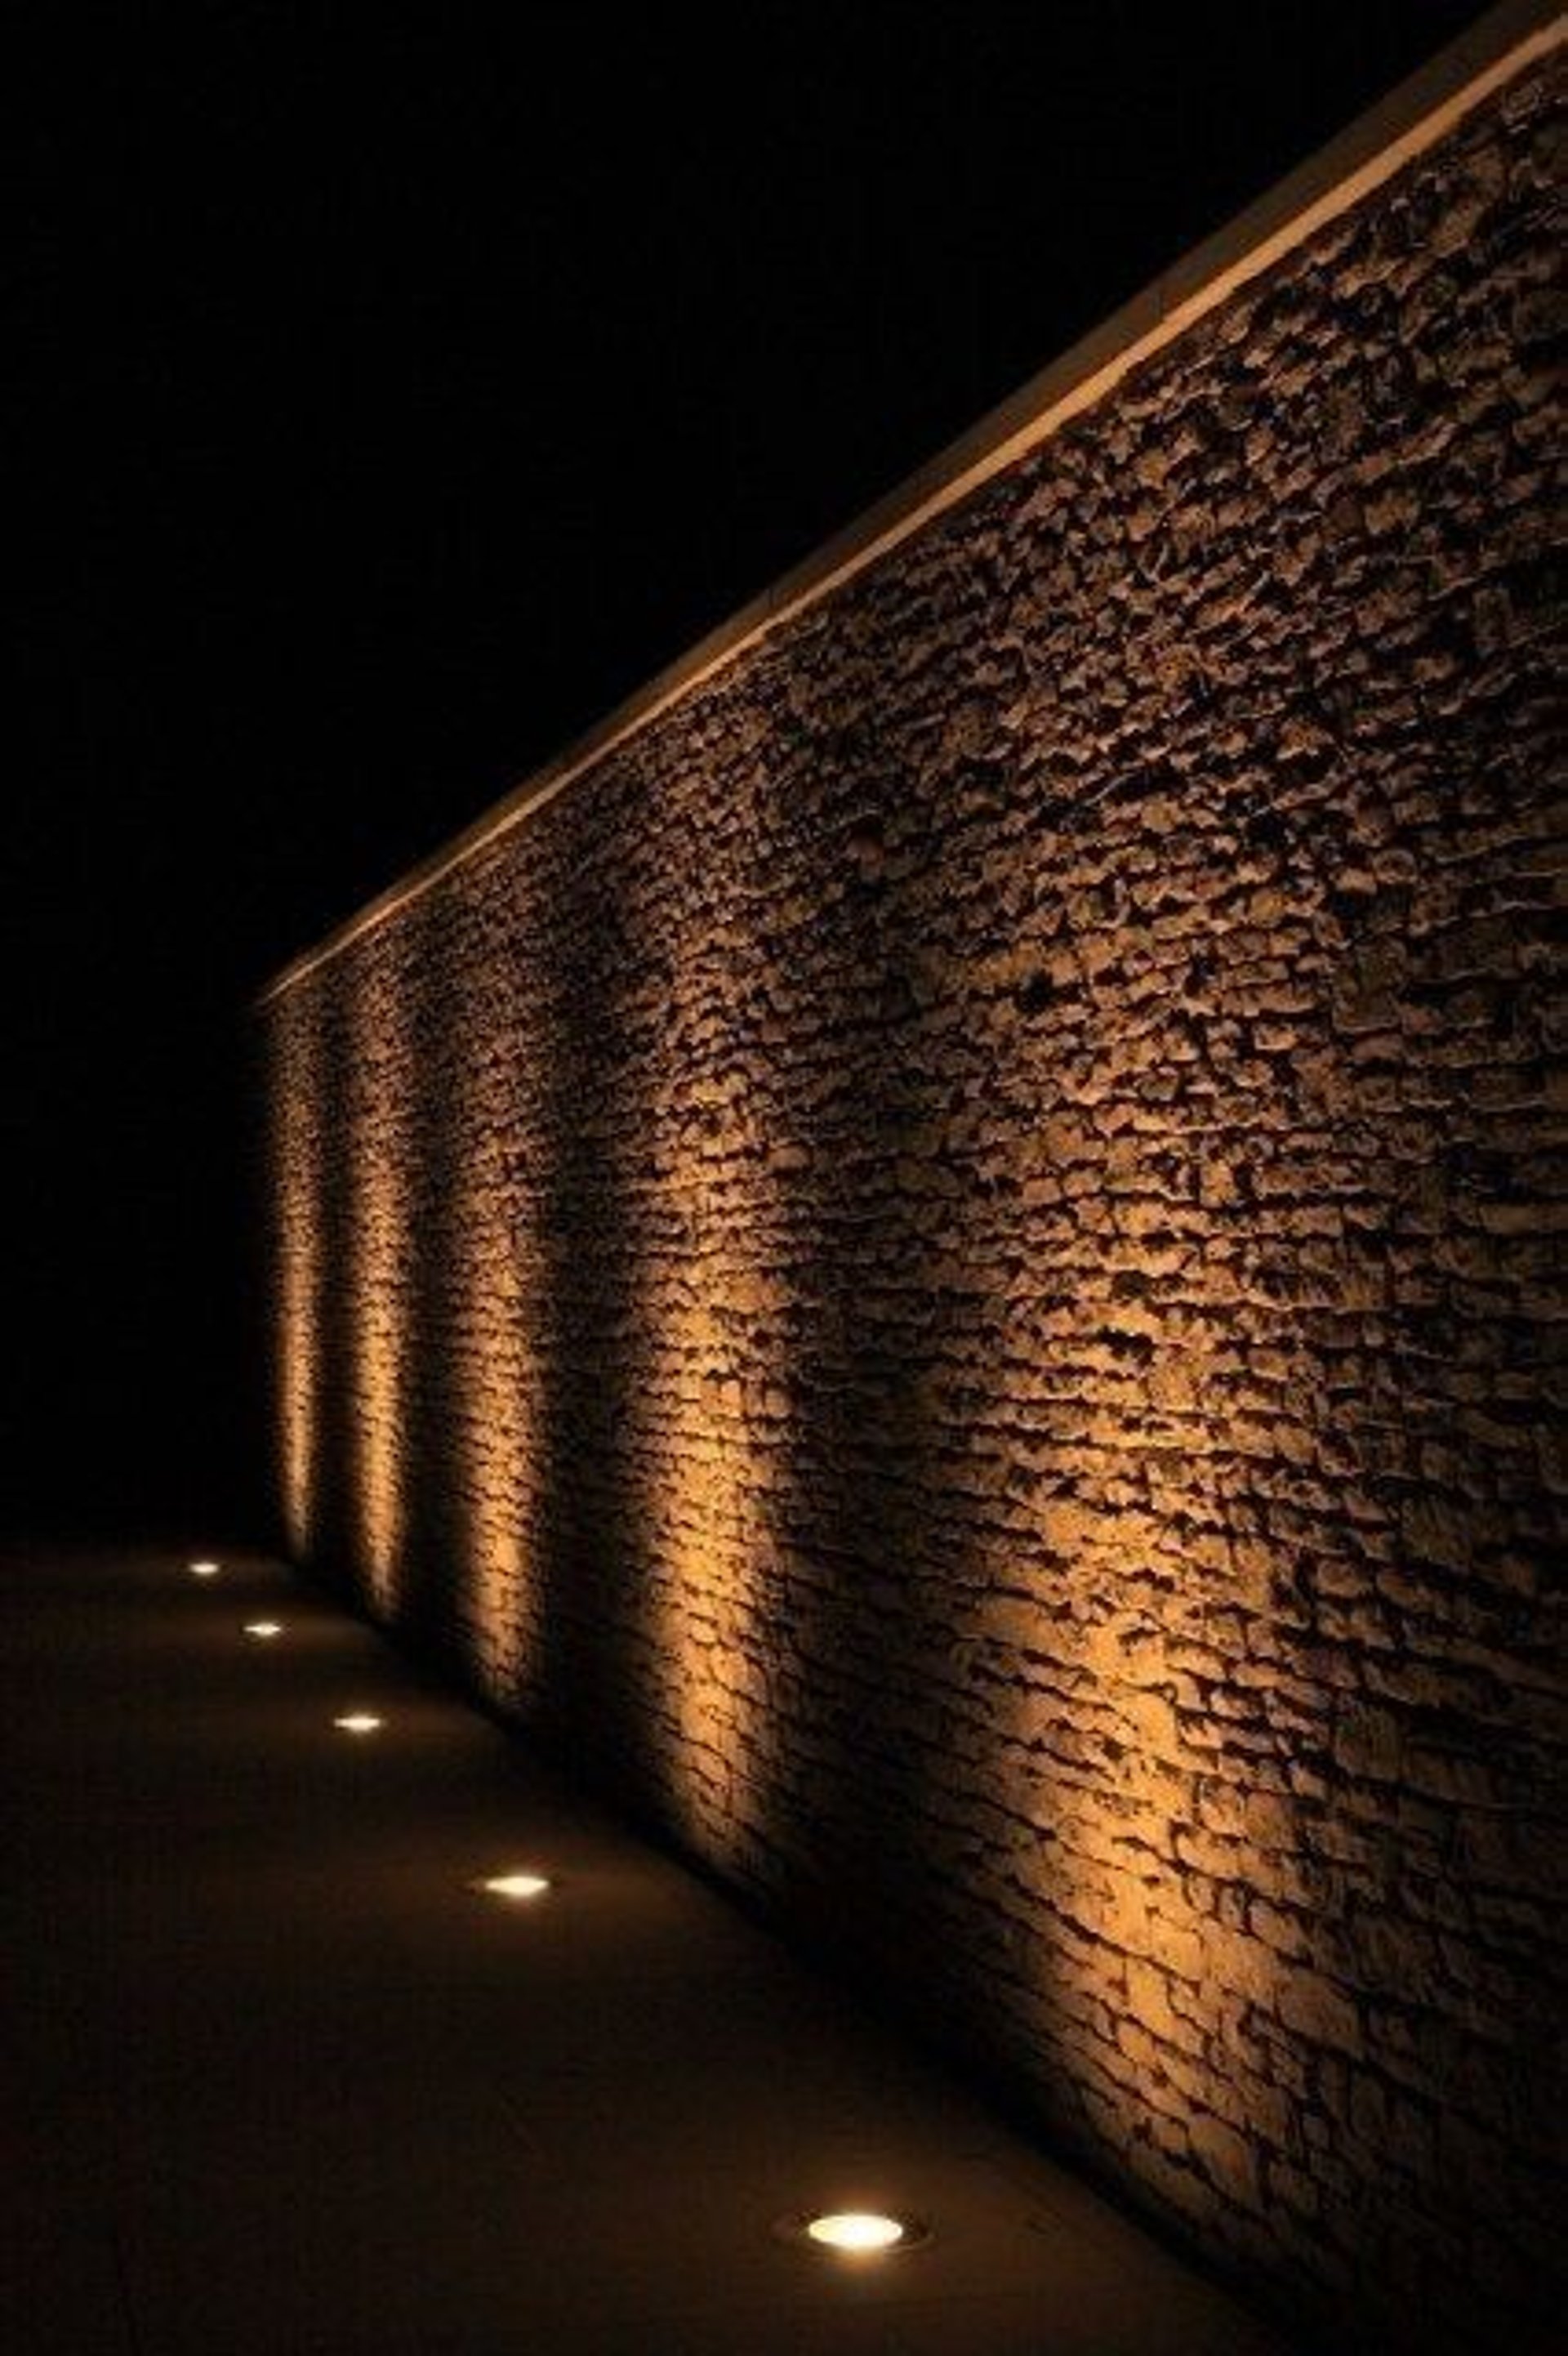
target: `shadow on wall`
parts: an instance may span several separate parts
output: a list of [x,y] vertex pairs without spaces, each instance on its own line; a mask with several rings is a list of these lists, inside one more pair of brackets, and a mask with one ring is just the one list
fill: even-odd
[[[1275,1656],[1293,1715],[1289,1840],[1277,1830],[1248,1929],[1276,1953],[1274,2015],[1253,2037],[1289,2040],[1303,2059],[1297,2131],[1339,2154],[1346,2180],[1307,2185],[1326,2271],[1353,2290],[1370,2272],[1414,2303],[1442,2297],[1461,2318],[1477,2291],[1520,2308],[1521,2343],[1530,2346],[1561,2275],[1561,2237],[1550,2210],[1558,2109],[1540,2062],[1552,1836],[1552,1634],[1541,1604],[1554,1514],[1538,1441],[1552,1424],[1547,1330],[1536,1323],[1553,1253],[1533,1190],[1547,1167],[1528,1146],[1548,1085],[1547,1004],[1532,980],[1552,963],[1551,886],[1519,844],[1545,823],[1550,788],[1530,747],[1531,701],[1551,699],[1552,662],[1544,641],[1475,646],[1432,627],[1424,666],[1445,706],[1441,758],[1360,759],[1335,777],[1330,809],[1289,848],[1324,889],[1332,951],[1317,1036],[1297,1074],[1304,1119],[1317,1130],[1338,1230],[1304,1256],[1285,1220],[1296,1178],[1281,1156],[1261,1158],[1252,1184],[1261,1289],[1276,1302],[1310,1451],[1268,1500]],[[1538,567],[1514,564],[1509,591],[1528,605]],[[1466,856],[1452,853],[1455,801],[1465,809]]]
[[775,717],[767,743],[767,889],[752,894],[752,1026],[771,1046],[752,1052],[758,1143],[771,1189],[768,1362],[747,1408],[772,1462],[760,1549],[767,1578],[754,1635],[770,1720],[782,1730],[751,1804],[760,1846],[754,1867],[793,1918],[881,1972],[913,1941],[955,1988],[975,1959],[955,1944],[955,1895],[976,1859],[971,1834],[951,1804],[965,1742],[952,1651],[952,1604],[967,1588],[967,1547],[952,1508],[932,1511],[933,1490],[953,1472],[953,1398],[943,1389],[976,1308],[953,1259],[955,1181],[946,1154],[955,1074],[940,1058],[949,1010],[923,991],[924,944],[909,940],[895,885],[927,857],[925,799],[908,791],[919,758],[900,698],[853,596],[834,617],[834,661],[823,667],[820,626],[791,638],[753,693]]
[[550,810],[540,886],[552,915],[538,943],[544,1021],[537,1141],[541,1229],[542,1448],[529,1520],[540,1595],[539,1723],[554,1740],[588,1751],[595,1772],[645,1810],[660,1782],[645,1740],[643,1677],[656,1673],[643,1637],[651,1561],[637,1499],[635,1462],[652,1344],[638,1311],[639,1267],[645,1242],[638,1181],[646,1144],[645,1074],[656,1045],[630,1031],[624,991],[629,962],[624,878],[596,855],[595,825],[584,800],[569,798]]

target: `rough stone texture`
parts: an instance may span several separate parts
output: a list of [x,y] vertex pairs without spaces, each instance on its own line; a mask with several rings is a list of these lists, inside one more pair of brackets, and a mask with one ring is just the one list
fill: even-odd
[[1545,610],[1553,257],[1550,78],[1536,71],[974,498],[698,686],[560,798],[270,1004],[282,1489],[294,1551],[336,1567],[518,1719],[574,1743],[596,1773],[784,1920],[830,1932],[1110,2177],[1343,2347],[1544,2345],[1552,2282],[1553,1766],[1563,1741],[1544,1581],[1565,1478],[1553,1398],[1565,1092],[1555,1083]]

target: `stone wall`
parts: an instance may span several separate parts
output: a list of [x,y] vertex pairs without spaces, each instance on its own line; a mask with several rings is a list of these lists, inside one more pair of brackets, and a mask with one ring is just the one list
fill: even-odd
[[1552,1759],[1561,1751],[1542,1585],[1564,1468],[1551,1410],[1564,1094],[1553,1086],[1546,613],[1552,74],[1538,65],[985,486],[652,715],[563,793],[293,977],[267,1001],[282,1501],[294,1555],[329,1569],[783,1922],[831,1938],[1115,2183],[1343,2348],[1545,2344],[1549,2168],[1559,2115],[1548,2092]]

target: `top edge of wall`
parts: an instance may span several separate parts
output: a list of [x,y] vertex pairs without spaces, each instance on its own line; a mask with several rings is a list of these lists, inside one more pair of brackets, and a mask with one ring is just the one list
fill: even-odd
[[1227,297],[1402,169],[1487,98],[1561,44],[1568,29],[1556,0],[1503,0],[1271,189],[1179,260],[923,466],[626,698],[599,723],[511,789],[465,829],[283,967],[257,994],[255,1005],[265,1006],[561,792],[678,700],[773,629],[805,611],[1043,442]]

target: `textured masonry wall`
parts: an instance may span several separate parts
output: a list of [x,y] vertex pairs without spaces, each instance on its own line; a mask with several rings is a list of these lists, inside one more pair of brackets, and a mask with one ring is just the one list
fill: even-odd
[[699,684],[560,797],[291,985],[269,1007],[281,1479],[291,1544],[434,1644],[500,1706],[556,1734],[720,1873],[848,1945],[1136,2197],[1349,2346],[1544,2344],[1552,2153],[1551,1763],[1561,1740],[1541,1585],[1563,1473],[1551,1415],[1564,1095],[1553,1092],[1544,596],[1552,300],[1550,80],[1537,70],[980,492]]

